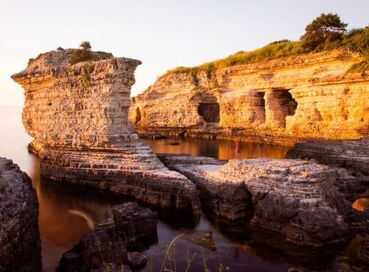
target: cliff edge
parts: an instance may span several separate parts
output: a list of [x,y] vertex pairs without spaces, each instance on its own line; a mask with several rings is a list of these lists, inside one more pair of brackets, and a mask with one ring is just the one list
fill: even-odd
[[[40,158],[42,175],[49,179],[81,186],[96,188],[120,195],[133,197],[141,201],[167,208],[199,210],[198,198],[195,186],[185,177],[166,168],[157,158],[150,148],[139,139],[128,120],[128,111],[130,104],[130,90],[135,81],[134,72],[140,61],[126,58],[115,58],[110,54],[102,52],[93,52],[88,49],[60,49],[42,54],[35,59],[31,59],[25,70],[11,77],[25,89],[25,103],[23,111],[23,123],[27,131],[34,139],[30,147]],[[79,61],[70,62],[76,54],[89,56]]]
[[240,138],[247,141],[292,145],[297,142],[310,139],[355,139],[369,136],[369,72],[350,72],[350,68],[363,59],[358,55],[342,50],[332,50],[322,52],[297,55],[277,59],[219,67],[208,65],[206,69],[177,69],[162,76],[142,94],[134,97],[129,116],[130,120],[141,135],[162,134],[176,134],[224,138]]

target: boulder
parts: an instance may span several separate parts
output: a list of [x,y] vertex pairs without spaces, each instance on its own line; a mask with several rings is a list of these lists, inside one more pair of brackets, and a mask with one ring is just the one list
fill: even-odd
[[138,206],[136,203],[128,202],[112,207],[113,218],[105,221],[99,222],[95,230],[91,233],[82,237],[78,244],[73,247],[70,251],[64,253],[58,267],[57,271],[62,272],[67,272],[78,271],[82,272],[93,271],[106,271],[106,266],[112,268],[108,271],[121,271],[122,266],[125,269],[128,265],[134,267],[140,267],[146,264],[146,257],[140,253],[129,253],[128,250],[132,243],[136,242],[138,239],[156,235],[157,227],[157,215],[149,209]]
[[4,158],[0,158],[0,272],[11,271],[30,272],[41,271],[41,245],[38,224],[38,204],[35,191],[32,187],[31,179],[23,172],[10,160]]

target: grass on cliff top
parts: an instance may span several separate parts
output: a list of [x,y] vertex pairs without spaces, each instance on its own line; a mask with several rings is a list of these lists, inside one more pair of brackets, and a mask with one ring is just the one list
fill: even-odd
[[202,71],[206,71],[211,72],[219,68],[222,68],[240,64],[245,64],[262,61],[275,59],[290,56],[302,54],[304,51],[301,45],[301,42],[295,41],[281,40],[283,41],[278,41],[268,44],[268,45],[256,50],[247,52],[243,51],[238,52],[223,59],[218,60],[211,62],[205,63],[199,66],[195,67],[178,67],[168,71],[165,75],[179,73],[184,73]]
[[201,71],[207,71],[209,74],[219,68],[229,67],[235,65],[252,63],[271,60],[286,57],[293,56],[315,52],[319,52],[328,51],[336,49],[340,49],[359,54],[363,56],[362,62],[354,64],[353,65],[349,72],[361,72],[369,70],[369,26],[365,28],[353,29],[342,34],[341,38],[334,40],[327,40],[320,44],[314,48],[305,48],[303,41],[292,41],[286,40],[276,41],[256,50],[246,52],[242,51],[229,56],[223,59],[213,61],[194,67],[178,67],[167,72],[164,76],[171,74],[182,73],[191,73],[195,74]]

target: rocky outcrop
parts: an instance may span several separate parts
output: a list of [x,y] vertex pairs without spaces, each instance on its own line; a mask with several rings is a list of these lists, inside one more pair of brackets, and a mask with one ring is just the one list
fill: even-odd
[[312,159],[320,163],[330,165],[342,167],[350,169],[357,173],[361,173],[364,175],[369,176],[369,137],[368,139],[345,141],[310,141],[297,144],[287,153],[287,157],[291,158],[308,159]]
[[70,65],[70,59],[75,49],[50,51],[31,61],[25,70],[11,77],[25,89],[25,104],[23,112],[23,123],[27,131],[34,139],[30,147],[40,158],[42,175],[50,179],[77,185],[96,188],[131,197],[162,207],[199,211],[198,198],[194,185],[182,175],[168,170],[157,158],[150,148],[139,139],[128,121],[128,111],[130,104],[130,89],[134,82],[134,72],[140,61],[126,58],[115,58],[109,54],[98,52],[92,52],[93,59]]
[[157,226],[157,214],[146,208],[140,207],[136,203],[128,202],[112,207],[113,216],[112,220],[100,222],[92,233],[82,237],[79,243],[71,250],[64,254],[61,260],[57,271],[61,272],[78,271],[82,272],[97,271],[107,271],[108,267],[112,271],[130,271],[130,267],[139,267],[146,264],[146,257],[140,253],[136,252],[128,252],[130,245],[142,238],[156,236]]
[[9,160],[0,157],[0,271],[17,271],[26,272],[41,271],[41,252],[40,239],[38,225],[38,205],[35,191],[32,187],[30,178]]
[[238,182],[233,180],[226,180],[223,182],[215,182],[211,179],[208,179],[206,173],[220,169],[226,162],[206,157],[192,157],[188,155],[176,155],[162,154],[158,156],[168,168],[180,172],[194,182],[199,190],[202,205],[212,216],[216,217],[225,218],[233,221],[244,219],[251,215],[252,211],[251,206],[251,196],[247,189],[242,181]]
[[238,65],[210,70],[192,70],[169,73],[161,77],[142,94],[134,98],[129,114],[130,120],[142,135],[170,134],[196,136],[209,136],[221,138],[239,138],[246,141],[292,145],[297,142],[309,139],[351,139],[369,136],[369,102],[368,98],[369,78],[368,73],[347,73],[351,66],[361,60],[359,56],[341,51],[320,52],[242,65]]
[[356,212],[351,206],[357,191],[362,189],[360,180],[356,179],[344,169],[331,167],[314,163],[309,161],[295,160],[262,159],[242,160],[231,160],[224,165],[211,159],[207,161],[201,158],[192,159],[192,157],[175,155],[163,155],[162,159],[171,169],[175,169],[188,177],[196,183],[201,193],[204,204],[215,214],[232,220],[237,219],[248,219],[252,228],[257,231],[266,230],[273,233],[277,233],[288,242],[302,246],[310,246],[317,247],[340,244],[344,244],[350,240],[355,231],[359,231],[362,224],[367,224],[367,215]]

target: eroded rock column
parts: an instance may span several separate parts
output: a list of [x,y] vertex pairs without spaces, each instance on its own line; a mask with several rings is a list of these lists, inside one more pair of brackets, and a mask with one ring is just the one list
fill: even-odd
[[11,77],[25,89],[25,104],[23,112],[23,123],[27,131],[35,139],[29,147],[40,156],[42,175],[53,180],[70,183],[76,185],[101,189],[121,195],[131,196],[145,202],[167,208],[199,210],[199,203],[195,187],[187,178],[175,172],[169,171],[157,158],[150,148],[140,140],[128,121],[128,111],[130,104],[130,90],[135,81],[134,72],[140,61],[126,58],[115,58],[110,54],[99,52],[91,52],[91,60],[71,64],[70,60],[76,49],[70,49],[47,52],[30,61],[25,70]]

